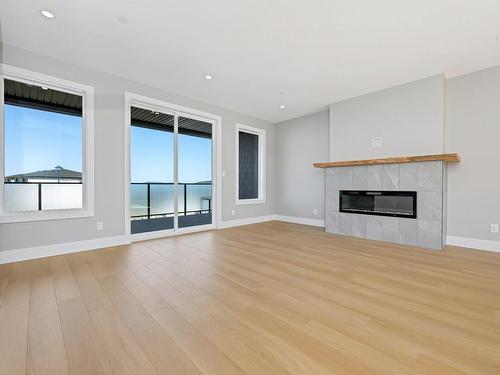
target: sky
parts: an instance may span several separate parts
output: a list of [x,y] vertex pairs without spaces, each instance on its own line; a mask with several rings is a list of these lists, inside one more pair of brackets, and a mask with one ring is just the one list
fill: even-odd
[[[82,121],[81,117],[67,115],[15,106],[5,104],[5,176],[42,170],[52,169],[57,166],[81,172],[82,168]],[[173,182],[173,133],[131,126],[131,182]],[[212,143],[210,139],[196,137],[179,134],[179,182],[211,181],[211,151]]]
[[[131,182],[173,182],[173,133],[131,126]],[[179,160],[179,165],[178,170],[180,183],[189,182],[211,181],[211,151],[212,143],[209,139],[180,134],[178,140],[179,148],[178,154]]]
[[5,119],[5,176],[51,169],[59,165],[63,168],[82,172],[82,117],[61,114],[20,107],[6,104],[4,113]]

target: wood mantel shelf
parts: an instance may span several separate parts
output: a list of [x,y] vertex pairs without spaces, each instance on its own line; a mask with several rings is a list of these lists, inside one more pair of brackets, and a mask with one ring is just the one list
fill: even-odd
[[455,162],[460,162],[460,156],[456,153],[451,153],[449,154],[423,155],[417,156],[410,156],[396,157],[376,159],[356,160],[347,161],[327,162],[314,163],[313,166],[317,168],[344,167],[345,166],[366,165],[387,164],[402,163],[421,162],[432,161]]

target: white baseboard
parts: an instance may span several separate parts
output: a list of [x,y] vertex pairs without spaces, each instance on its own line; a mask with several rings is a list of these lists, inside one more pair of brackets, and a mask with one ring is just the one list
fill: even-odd
[[213,224],[209,224],[207,225],[203,225],[192,227],[179,228],[178,232],[173,230],[174,229],[163,230],[148,232],[133,234],[131,234],[131,242],[136,242],[157,239],[165,238],[173,236],[199,232],[203,231],[216,229],[216,226]]
[[220,229],[221,229],[240,226],[259,223],[264,222],[275,220],[275,215],[268,215],[264,216],[252,217],[249,218],[230,220],[225,221],[221,221],[220,225]]
[[323,220],[298,217],[288,216],[278,215],[274,215],[274,220],[300,224],[312,226],[325,227],[325,221]]
[[0,253],[0,264],[8,263],[41,258],[45,257],[84,251],[122,245],[130,243],[126,236],[115,236],[74,242],[57,244],[26,248],[2,251]]
[[270,221],[274,220],[300,224],[313,226],[324,227],[325,225],[324,220],[298,217],[279,215],[267,215],[265,216],[253,217],[249,218],[232,220],[226,221],[222,221],[220,227],[221,229],[246,225],[253,224]]
[[495,252],[500,252],[500,241],[486,240],[466,237],[454,236],[447,236],[446,241],[447,245],[457,246]]

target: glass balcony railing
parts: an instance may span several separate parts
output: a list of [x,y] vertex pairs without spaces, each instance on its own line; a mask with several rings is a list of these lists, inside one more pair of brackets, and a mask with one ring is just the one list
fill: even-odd
[[[131,183],[131,217],[133,220],[165,217],[174,215],[174,183]],[[178,183],[178,208],[179,214],[184,216],[193,214],[212,213],[212,183]]]
[[[82,183],[34,182],[5,182],[4,189],[5,201],[5,212],[17,212],[62,209],[75,209],[83,207],[83,196]],[[131,219],[142,219],[173,216],[174,212],[174,183],[131,183]],[[178,183],[178,204],[179,215],[188,215],[212,212],[212,183]]]
[[71,183],[45,182],[41,183],[35,182],[5,182],[4,189],[4,193],[5,197],[4,202],[5,206],[4,211],[9,212],[38,211],[43,210],[68,209],[77,209],[83,207],[83,198],[82,183],[73,182]]

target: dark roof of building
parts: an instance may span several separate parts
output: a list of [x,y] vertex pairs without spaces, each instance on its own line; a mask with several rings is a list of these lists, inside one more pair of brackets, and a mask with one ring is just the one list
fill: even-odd
[[80,116],[82,115],[82,96],[77,95],[49,88],[43,88],[40,86],[27,84],[22,82],[4,79],[5,103],[30,108],[50,111],[54,112]]
[[[131,112],[131,116],[132,124],[147,128],[172,132],[174,127],[174,115],[148,110],[142,108],[132,107]],[[212,124],[206,122],[185,117],[179,115],[178,125],[180,134],[184,134],[196,136],[204,138],[211,138],[212,132]]]
[[58,169],[55,168],[51,170],[45,170],[14,175],[6,176],[6,179],[30,178],[46,178],[55,179],[59,178],[64,179],[82,179],[82,173],[75,171],[62,168],[59,172]]

